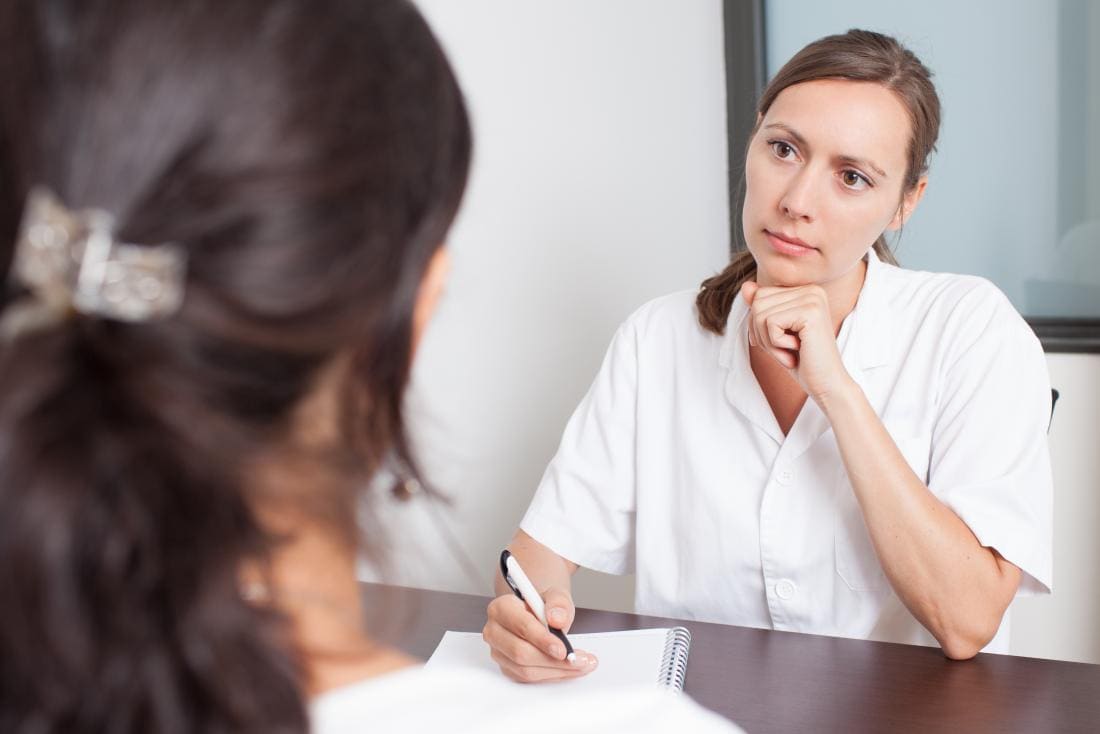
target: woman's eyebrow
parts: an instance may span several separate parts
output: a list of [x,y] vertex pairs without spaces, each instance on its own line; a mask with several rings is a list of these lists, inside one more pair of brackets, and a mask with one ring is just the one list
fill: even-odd
[[885,179],[889,177],[886,172],[869,160],[846,155],[841,155],[836,157],[839,162],[865,168],[871,168],[880,176]]
[[804,149],[808,150],[810,146],[803,136],[790,126],[780,122],[774,122],[764,126],[765,129],[774,128],[784,131],[791,137]]
[[[884,170],[868,159],[849,155],[837,155],[836,160],[842,163],[872,169],[885,180],[888,176]],[[810,146],[807,140],[798,131],[786,124],[781,122],[774,122],[764,126],[765,129],[775,128],[781,130],[787,134],[804,150],[809,151]]]

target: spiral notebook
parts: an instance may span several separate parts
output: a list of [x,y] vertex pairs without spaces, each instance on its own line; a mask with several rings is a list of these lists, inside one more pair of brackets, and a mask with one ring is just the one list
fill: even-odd
[[[672,627],[597,633],[569,634],[573,647],[593,653],[600,662],[595,671],[581,678],[554,684],[550,690],[652,684],[675,691],[683,690],[691,641],[690,631],[683,627]],[[440,668],[445,667],[478,668],[499,674],[499,669],[490,657],[489,650],[480,633],[471,633],[447,631],[427,663],[428,667]]]

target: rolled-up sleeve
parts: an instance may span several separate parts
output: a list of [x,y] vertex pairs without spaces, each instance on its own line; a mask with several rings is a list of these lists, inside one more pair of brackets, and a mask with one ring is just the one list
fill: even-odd
[[987,284],[963,296],[945,333],[947,366],[937,398],[938,416],[934,427],[929,472],[929,488],[967,524],[982,545],[993,549],[1024,572],[1018,595],[1049,593],[1052,586],[1052,504],[1053,484],[1047,436],[1051,412],[1051,391],[1045,356],[1036,336],[999,290]]
[[529,535],[558,554],[581,566],[607,573],[620,574],[632,572],[634,564],[634,525],[636,501],[635,474],[637,379],[637,351],[636,332],[629,321],[619,328],[610,345],[595,380],[568,422],[557,452],[547,468],[520,527]]

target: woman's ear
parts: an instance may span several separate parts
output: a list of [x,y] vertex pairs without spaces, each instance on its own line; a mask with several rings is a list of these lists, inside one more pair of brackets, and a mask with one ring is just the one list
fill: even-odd
[[427,326],[437,307],[451,269],[451,261],[449,251],[446,246],[440,246],[433,255],[428,265],[418,291],[413,317],[412,349],[414,353]]
[[927,186],[928,180],[927,175],[921,177],[913,188],[902,197],[902,200],[893,218],[887,228],[889,230],[896,230],[903,226],[912,214],[923,197]]

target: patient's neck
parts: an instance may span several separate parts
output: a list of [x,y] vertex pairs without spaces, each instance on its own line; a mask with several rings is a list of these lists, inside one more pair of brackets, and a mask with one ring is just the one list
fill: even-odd
[[366,629],[363,604],[356,575],[356,550],[338,538],[339,534],[314,522],[266,513],[264,521],[286,540],[275,549],[265,579],[255,572],[245,574],[244,589],[259,588],[270,604],[288,618],[290,643],[301,659],[305,678],[303,684],[309,695],[313,696],[335,688],[412,665],[417,661],[401,652],[373,641]]

